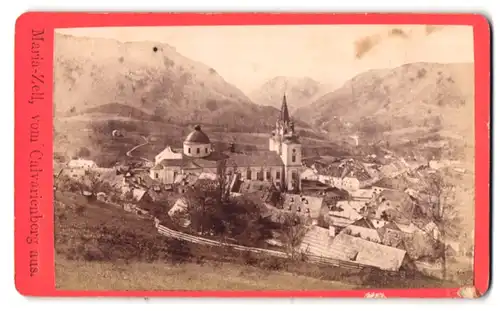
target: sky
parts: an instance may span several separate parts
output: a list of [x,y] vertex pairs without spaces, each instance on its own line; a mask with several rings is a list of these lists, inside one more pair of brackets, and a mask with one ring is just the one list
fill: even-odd
[[[308,77],[329,85],[338,86],[355,75],[370,69],[391,68],[412,62],[473,62],[473,32],[471,26],[447,26],[427,29],[425,25],[406,26],[388,25],[294,25],[292,26],[193,26],[171,27],[137,27],[58,29],[57,32],[79,36],[110,38],[125,42],[132,41],[155,41],[169,44],[184,56],[203,63],[213,68],[226,80],[246,92],[251,92],[270,79],[277,76]],[[370,42],[368,51],[359,58],[355,57],[360,47],[367,47],[360,42]],[[429,34],[428,29],[435,30]]]

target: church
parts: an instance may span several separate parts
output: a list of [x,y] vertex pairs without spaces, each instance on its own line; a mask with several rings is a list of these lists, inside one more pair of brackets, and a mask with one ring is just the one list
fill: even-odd
[[216,173],[224,162],[226,171],[235,170],[241,179],[265,181],[271,182],[279,189],[286,191],[301,191],[300,175],[302,168],[302,152],[299,138],[295,131],[294,124],[289,115],[286,98],[284,94],[281,109],[276,125],[269,138],[269,150],[260,150],[240,153],[235,151],[233,147],[223,151],[214,149],[209,137],[198,124],[193,131],[185,138],[182,148],[175,149],[168,146],[155,157],[155,165],[150,171],[151,178],[165,184],[173,184],[178,175],[209,173]]

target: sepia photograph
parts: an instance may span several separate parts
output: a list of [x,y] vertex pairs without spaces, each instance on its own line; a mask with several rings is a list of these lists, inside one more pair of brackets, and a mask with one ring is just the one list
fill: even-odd
[[472,26],[420,25],[251,25],[247,26],[191,26],[78,28],[56,29],[54,36],[53,114],[54,233],[56,288],[62,290],[236,290],[344,290],[367,289],[463,288],[473,287],[475,186],[474,179],[474,50]]

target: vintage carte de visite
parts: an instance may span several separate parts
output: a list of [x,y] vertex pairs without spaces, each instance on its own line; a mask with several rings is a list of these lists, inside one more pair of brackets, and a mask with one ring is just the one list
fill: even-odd
[[490,171],[490,28],[484,16],[469,14],[292,14],[52,13],[24,13],[16,23],[15,78],[15,283],[20,294],[34,296],[361,297],[372,298],[411,297],[481,297],[489,287],[490,255]]

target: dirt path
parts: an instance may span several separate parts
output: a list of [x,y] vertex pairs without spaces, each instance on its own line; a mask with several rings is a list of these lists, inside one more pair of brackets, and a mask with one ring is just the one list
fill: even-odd
[[149,144],[148,138],[144,136],[140,136],[144,139],[145,142],[135,146],[128,151],[126,153],[127,156],[133,158],[138,158],[144,161],[151,163],[151,161],[145,158],[140,157],[136,157],[132,155],[132,152],[139,148],[148,144]]

